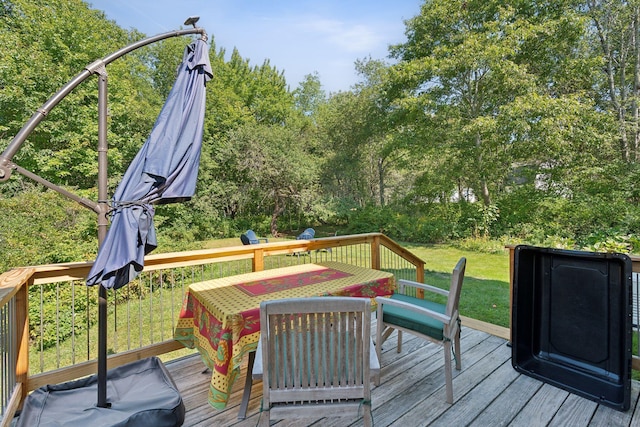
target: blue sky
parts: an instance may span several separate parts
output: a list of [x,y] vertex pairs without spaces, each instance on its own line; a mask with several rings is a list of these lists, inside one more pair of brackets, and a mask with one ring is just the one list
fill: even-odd
[[225,48],[228,56],[235,46],[243,58],[248,58],[251,65],[260,65],[268,58],[271,65],[283,72],[292,90],[306,75],[317,71],[326,93],[348,90],[359,80],[353,65],[356,60],[369,57],[388,60],[388,46],[406,41],[404,20],[414,17],[419,13],[422,0],[187,0],[86,0],[94,8],[104,11],[107,17],[126,29],[134,28],[149,36],[181,28],[186,18],[192,15],[200,15],[199,27],[205,28],[209,35],[214,37],[217,48]]

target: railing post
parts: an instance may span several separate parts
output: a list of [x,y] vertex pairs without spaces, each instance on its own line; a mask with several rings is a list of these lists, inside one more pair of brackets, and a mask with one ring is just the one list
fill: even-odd
[[264,250],[262,249],[257,249],[255,250],[254,251],[254,256],[252,262],[252,268],[254,272],[259,271],[263,271],[264,269]]
[[421,282],[419,283],[424,283],[424,273],[425,275],[424,268],[424,264],[420,264],[416,265],[416,281]]
[[371,245],[371,266],[373,269],[380,270],[380,236],[378,235],[379,236],[374,236]]
[[33,277],[30,277],[27,283],[22,285],[15,296],[16,302],[16,331],[17,349],[16,372],[16,382],[22,384],[20,402],[20,408],[29,391],[27,386],[29,367],[29,348],[28,291],[29,287],[33,282]]

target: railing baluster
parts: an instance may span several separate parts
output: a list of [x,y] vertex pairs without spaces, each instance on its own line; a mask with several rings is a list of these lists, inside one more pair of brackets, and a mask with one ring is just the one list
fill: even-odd
[[8,401],[10,393],[10,388],[13,388],[11,384],[10,373],[11,366],[10,362],[12,355],[13,347],[10,342],[8,324],[8,312],[10,309],[11,302],[4,307],[0,307],[0,344],[2,347],[0,354],[2,357],[2,364],[0,372],[0,379],[2,380],[0,386],[0,414],[4,414],[6,405]]
[[57,368],[60,368],[60,332],[59,334],[60,328],[60,303],[59,305],[60,299],[59,284],[56,284],[55,288],[56,290],[56,308],[55,323],[56,327],[55,331],[55,338],[56,360],[56,364]]
[[[632,319],[634,334],[638,334],[640,330],[640,310],[638,309],[640,302],[640,273],[634,273],[630,276],[632,277],[631,281],[633,290],[632,292],[633,296],[633,321]],[[640,338],[636,348],[636,355],[640,355]]]
[[127,342],[126,346],[127,350],[131,350],[131,313],[130,315],[131,304],[132,286],[130,282],[127,286],[126,308],[127,330],[126,337],[127,335]]
[[42,287],[40,287],[40,340],[39,338],[40,346],[40,372],[44,372],[44,340],[44,326],[43,311],[44,313],[43,304],[44,299],[43,292],[44,292]]
[[75,323],[76,315],[75,289],[76,289],[75,283],[71,283],[71,293],[72,301],[71,306],[72,306],[71,329],[71,343],[72,341],[71,350],[71,363],[74,364],[76,363],[75,354],[75,349],[76,327]]
[[111,343],[111,348],[107,347],[107,349],[115,353],[119,352],[117,344],[118,340],[118,306],[117,302],[119,290],[111,290],[108,294],[108,298],[107,303],[113,306],[113,316],[111,323],[113,327],[113,333],[108,335],[108,339]]

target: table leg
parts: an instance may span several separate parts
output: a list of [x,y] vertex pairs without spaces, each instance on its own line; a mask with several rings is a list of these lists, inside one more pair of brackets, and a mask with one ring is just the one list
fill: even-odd
[[249,352],[249,356],[244,389],[243,396],[238,415],[238,420],[242,420],[246,418],[246,414],[248,403],[250,397],[252,385],[252,373],[256,352],[254,351]]

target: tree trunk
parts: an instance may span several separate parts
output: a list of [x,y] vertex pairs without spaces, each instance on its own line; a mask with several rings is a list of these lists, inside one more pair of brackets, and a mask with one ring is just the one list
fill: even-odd
[[481,148],[482,140],[480,134],[476,134],[476,144],[475,142],[477,153],[477,166],[481,176],[480,181],[480,195],[482,199],[485,206],[490,206],[491,200],[487,182],[482,170],[483,164],[482,152]]
[[[605,59],[605,72],[607,77],[608,89],[611,105],[617,116],[620,135],[620,148],[621,158],[626,161],[628,160],[628,141],[625,122],[625,112],[624,108],[626,97],[624,90],[624,83],[626,62],[624,40],[624,35],[620,36],[619,57],[615,59],[615,50],[611,45],[610,35],[607,31],[606,25],[598,19],[597,15],[593,15],[593,22],[596,29],[603,55]],[[621,87],[618,88],[619,94],[617,93],[616,84],[616,65],[620,72],[620,79]],[[595,11],[598,7],[597,2],[591,1],[588,6]]]
[[385,205],[385,193],[384,170],[384,159],[379,157],[378,162],[378,169],[379,191],[379,199],[380,205],[381,207]]
[[489,191],[486,179],[482,179],[481,186],[482,184],[482,199],[485,206],[490,206],[491,204],[491,200]]
[[628,162],[630,157],[628,132],[627,115],[628,113],[625,108],[627,104],[627,77],[626,73],[627,57],[627,50],[628,46],[625,46],[625,38],[622,34],[619,47],[619,75],[619,103],[618,114],[621,137],[621,147],[622,157],[625,162]]
[[280,197],[276,196],[274,202],[274,211],[273,209],[270,225],[270,230],[273,237],[278,237],[279,235],[278,230],[277,221],[279,217],[284,211],[284,204],[280,198]]

